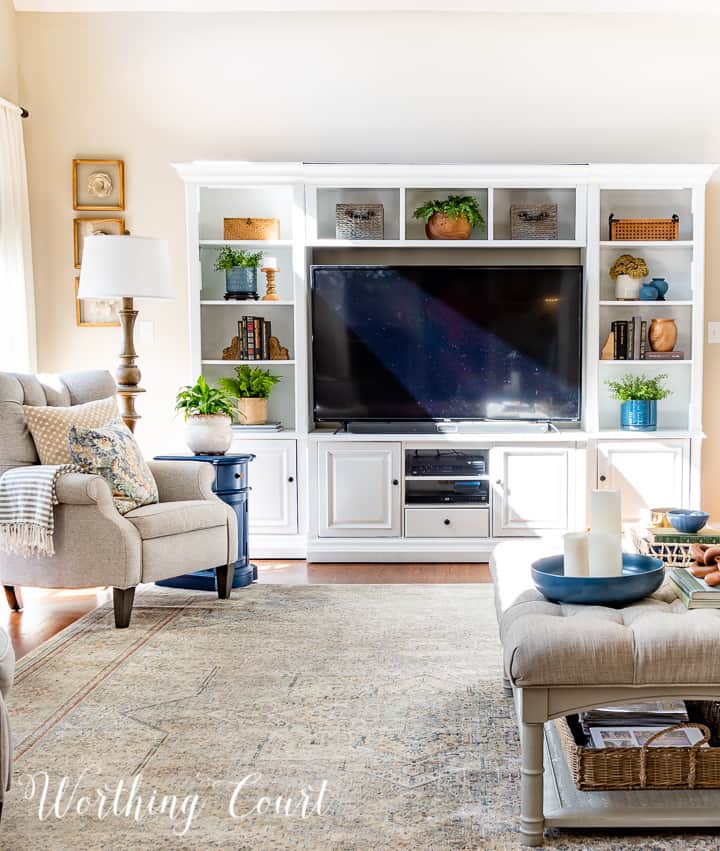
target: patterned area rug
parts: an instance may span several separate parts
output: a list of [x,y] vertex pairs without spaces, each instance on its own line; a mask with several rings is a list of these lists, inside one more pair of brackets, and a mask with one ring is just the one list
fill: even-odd
[[[354,586],[254,586],[220,602],[208,594],[151,589],[139,594],[130,630],[114,630],[110,606],[98,609],[21,661],[10,701],[16,745],[15,784],[5,805],[0,832],[1,849],[59,851],[90,849],[442,849],[518,849],[518,745],[511,703],[500,690],[500,661],[490,585]],[[715,836],[611,836],[562,834],[546,842],[555,849],[677,849],[717,847]]]

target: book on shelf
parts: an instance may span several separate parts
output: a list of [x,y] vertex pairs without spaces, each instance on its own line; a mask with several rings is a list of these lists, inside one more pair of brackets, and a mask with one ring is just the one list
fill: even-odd
[[700,533],[692,534],[679,532],[672,528],[660,527],[662,528],[650,528],[642,530],[643,537],[650,542],[667,543],[679,543],[688,544],[692,543],[705,544],[716,544],[720,545],[720,529],[716,529],[709,527],[705,527]]
[[670,576],[669,584],[672,589],[680,601],[690,610],[695,610],[702,609],[707,610],[720,608],[720,599],[702,600],[692,596],[683,588],[681,588]]
[[643,359],[648,360],[656,360],[660,361],[667,360],[684,360],[684,352],[676,350],[664,352],[659,352],[649,350],[645,352]]
[[694,576],[688,569],[673,567],[670,572],[670,579],[673,584],[678,587],[691,602],[701,602],[708,603],[713,602],[720,608],[720,586],[716,587],[711,587],[704,580]]
[[640,327],[640,337],[639,358],[643,360],[648,349],[648,326],[646,320],[641,320]]
[[238,336],[240,343],[240,360],[269,360],[269,341],[271,334],[271,322],[260,317],[244,316],[238,322]]
[[283,430],[282,422],[277,421],[261,424],[251,425],[233,424],[232,429],[238,432],[278,432]]
[[648,344],[648,323],[639,316],[635,316],[630,320],[616,320],[611,323],[611,330],[613,337],[613,359],[618,360],[631,360],[654,359],[660,360],[679,359],[684,357],[682,352],[655,353],[650,350]]

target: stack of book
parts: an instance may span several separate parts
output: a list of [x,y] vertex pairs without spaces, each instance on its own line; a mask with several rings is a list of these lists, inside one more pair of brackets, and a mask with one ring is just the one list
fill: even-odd
[[283,425],[278,421],[261,424],[253,425],[233,424],[232,429],[238,432],[278,432],[283,430]]
[[[678,724],[688,723],[688,714],[684,701],[674,700],[659,700],[633,704],[597,707],[579,714],[580,724],[591,746],[597,748],[641,747],[653,734]],[[702,735],[698,729],[689,728],[674,731],[659,739],[651,746],[663,746],[688,747],[701,739]]]
[[669,575],[670,583],[678,597],[688,609],[720,609],[720,587],[711,587],[702,579],[696,577],[686,568],[673,567]]
[[611,323],[611,330],[613,334],[613,359],[618,360],[684,360],[684,355],[683,351],[658,352],[652,351],[648,344],[648,323],[639,316],[635,316],[632,320],[618,320]]
[[241,360],[269,360],[269,341],[271,334],[271,322],[260,317],[244,316],[238,323],[238,335]]

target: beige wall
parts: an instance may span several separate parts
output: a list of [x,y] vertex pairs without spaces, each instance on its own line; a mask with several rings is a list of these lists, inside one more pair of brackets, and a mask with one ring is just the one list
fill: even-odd
[[[46,370],[116,363],[117,331],[74,327],[70,161],[76,155],[122,156],[127,166],[127,222],[132,232],[169,238],[179,297],[172,305],[143,304],[142,316],[155,321],[155,344],[142,344],[142,364],[148,396],[140,402],[145,419],[139,433],[156,446],[172,419],[169,413],[176,386],[189,377],[182,187],[168,162],[191,159],[402,161],[720,161],[720,65],[717,61],[719,18],[443,15],[61,15],[19,14],[22,98],[33,114],[27,125],[36,280],[40,366]],[[711,484],[720,473],[720,407],[711,378],[720,371],[720,346],[707,348],[706,425],[711,438],[705,452],[706,502],[720,517],[720,493]],[[720,248],[713,237],[720,223],[720,185],[712,187],[709,209],[708,318],[720,320]]]
[[12,0],[0,0],[0,96],[13,102],[17,102],[18,92],[18,61],[16,16]]

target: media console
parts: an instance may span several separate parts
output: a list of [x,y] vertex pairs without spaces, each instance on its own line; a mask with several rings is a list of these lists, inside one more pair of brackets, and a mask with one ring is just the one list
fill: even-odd
[[[185,184],[190,332],[189,382],[202,373],[212,383],[239,364],[222,358],[244,313],[264,318],[289,352],[288,360],[259,363],[281,377],[269,400],[269,419],[283,422],[283,432],[237,436],[231,449],[256,455],[251,471],[250,546],[252,557],[303,558],[319,561],[486,561],[497,542],[513,537],[555,536],[585,524],[587,494],[591,487],[622,489],[625,521],[638,520],[643,508],[660,504],[699,507],[701,476],[705,186],[714,165],[382,165],[197,162],[175,166]],[[477,411],[455,410],[437,415],[460,419],[422,424],[352,423],[348,433],[314,419],[311,280],[313,267],[432,267],[570,267],[582,269],[582,357],[580,418],[575,424],[477,422]],[[612,322],[638,316],[648,322],[657,317],[675,320],[682,361],[607,361],[600,358]],[[223,275],[213,269],[218,249],[229,244],[277,257],[276,285],[281,300],[247,305],[225,301]],[[658,432],[630,433],[619,430],[619,405],[610,395],[606,383],[628,372],[649,377],[665,371],[673,395],[660,403]],[[452,194],[473,195],[487,224],[464,241],[430,241],[412,211],[429,199]],[[665,302],[617,301],[609,269],[623,252],[644,257],[652,275],[664,276],[670,285]],[[383,204],[385,227],[382,239],[348,240],[335,238],[336,203]],[[609,239],[609,214],[626,218],[679,216],[679,240],[621,243]],[[557,208],[557,239],[512,239],[510,207],[519,204],[554,204]],[[438,449],[485,457],[485,473],[412,475],[412,458]],[[248,216],[278,218],[281,237],[268,241],[225,241],[223,218]],[[428,372],[442,382],[445,373],[428,364]],[[560,332],[554,339],[564,346],[572,337]],[[578,356],[566,346],[558,358]]]

